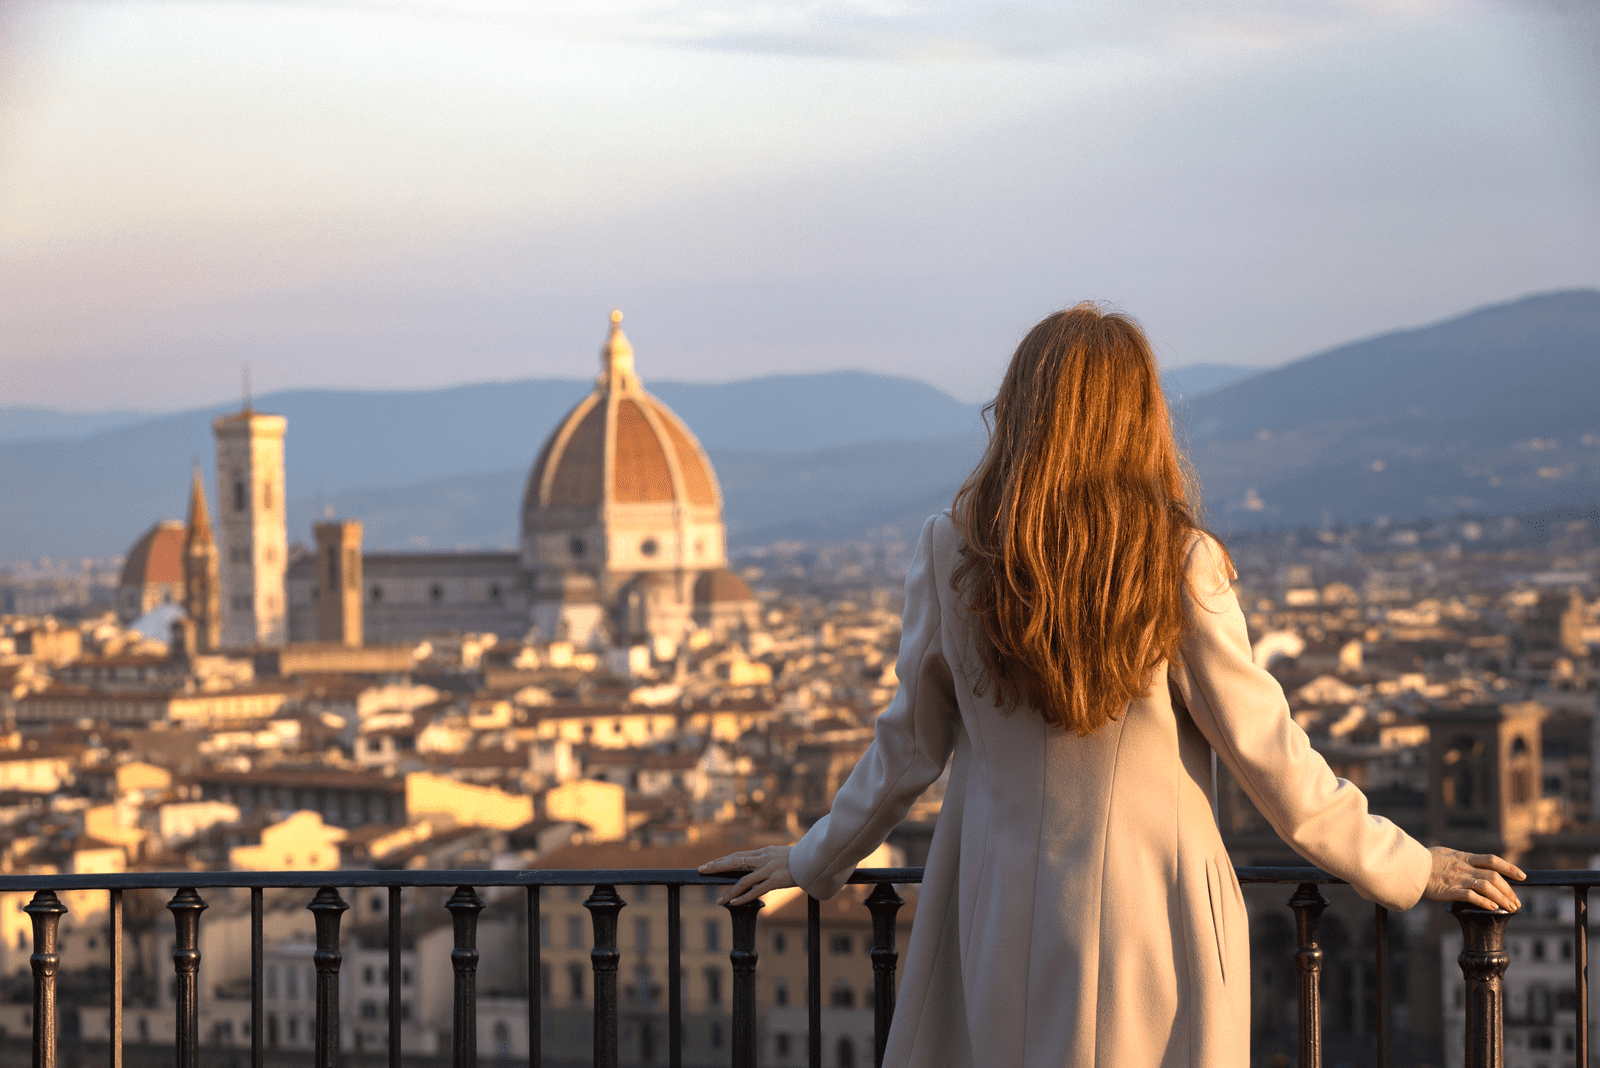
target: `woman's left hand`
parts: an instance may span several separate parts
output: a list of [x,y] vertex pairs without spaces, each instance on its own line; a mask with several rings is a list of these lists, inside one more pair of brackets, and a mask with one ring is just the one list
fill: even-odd
[[743,877],[720,896],[716,903],[722,905],[730,904],[744,905],[771,891],[796,885],[789,868],[790,846],[770,846],[763,848],[738,852],[700,865],[698,869],[701,874],[713,874],[727,872],[744,872]]

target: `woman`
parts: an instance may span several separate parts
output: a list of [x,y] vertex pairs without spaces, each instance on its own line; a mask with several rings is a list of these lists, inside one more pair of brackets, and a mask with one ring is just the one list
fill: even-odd
[[1148,341],[1133,320],[1084,304],[1048,317],[1024,338],[990,407],[990,446],[948,511],[925,524],[907,579],[897,697],[877,721],[874,740],[822,819],[795,845],[742,852],[702,865],[701,872],[746,872],[721,898],[738,904],[792,884],[821,899],[836,894],[858,861],[881,843],[953,755],[950,779],[930,851],[885,1063],[894,1066],[1207,1066],[1234,1068],[1249,1063],[1249,942],[1244,904],[1213,815],[1215,753],[1286,842],[1309,861],[1350,882],[1362,896],[1399,911],[1428,898],[1513,910],[1521,905],[1505,878],[1523,874],[1503,859],[1423,846],[1387,819],[1370,814],[1362,791],[1334,775],[1292,719],[1278,682],[1254,663],[1227,553],[1198,523]]

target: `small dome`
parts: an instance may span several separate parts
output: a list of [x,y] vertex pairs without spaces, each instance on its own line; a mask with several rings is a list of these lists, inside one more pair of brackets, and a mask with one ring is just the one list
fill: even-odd
[[698,605],[741,603],[755,600],[753,593],[743,579],[726,568],[715,568],[701,573],[696,579],[693,594],[694,602]]
[[126,587],[139,587],[158,584],[182,584],[184,580],[183,564],[186,527],[181,521],[166,520],[158,523],[141,536],[129,551],[121,572],[120,585]]
[[619,504],[678,504],[701,509],[721,509],[721,496],[711,464],[691,432],[669,408],[644,390],[633,370],[633,351],[620,327],[620,313],[613,313],[610,337],[602,350],[603,369],[595,390],[564,418],[544,444],[530,474],[524,500],[525,519],[544,508],[596,508]]

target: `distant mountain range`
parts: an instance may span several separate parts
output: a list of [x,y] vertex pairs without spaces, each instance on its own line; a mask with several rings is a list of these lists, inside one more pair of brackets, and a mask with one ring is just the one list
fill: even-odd
[[1294,525],[1486,512],[1499,513],[1563,506],[1586,510],[1600,503],[1600,290],[1576,290],[1527,297],[1422,328],[1400,331],[1331,349],[1192,398],[1178,408],[1213,518],[1222,526]]
[[[1267,371],[1224,365],[1196,365],[1167,372],[1167,389],[1202,480],[1212,521],[1222,529],[1580,505],[1600,498],[1600,294],[1586,290],[1534,296],[1433,325],[1350,344]],[[725,492],[730,537],[735,544],[880,536],[888,528],[904,534],[947,503],[983,447],[978,409],[911,378],[841,372],[753,379],[724,384],[646,383],[694,429],[714,461]],[[574,379],[489,383],[415,392],[291,391],[260,397],[256,407],[286,415],[291,538],[306,538],[311,520],[327,508],[365,520],[369,545],[380,549],[482,547],[514,543],[523,480],[544,437],[591,383]],[[158,416],[0,408],[0,559],[114,555],[154,521],[182,515],[190,461],[212,475],[210,419],[234,404]]]

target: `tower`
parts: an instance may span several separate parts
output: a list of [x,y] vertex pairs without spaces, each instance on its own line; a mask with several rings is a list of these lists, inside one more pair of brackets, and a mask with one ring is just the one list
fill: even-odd
[[1428,803],[1430,835],[1434,840],[1474,852],[1493,853],[1514,860],[1530,848],[1534,834],[1555,829],[1549,822],[1558,813],[1553,799],[1542,799],[1542,725],[1546,711],[1534,701],[1508,704],[1438,705],[1424,715],[1430,732],[1429,746],[1430,788]]
[[197,467],[193,474],[187,526],[183,549],[184,610],[194,628],[196,651],[204,653],[216,652],[221,646],[220,586],[218,551],[212,530],[201,473]]
[[316,567],[317,639],[355,647],[363,644],[362,559],[361,548],[363,525],[354,519],[314,523],[313,530],[317,548]]
[[255,412],[247,403],[238,413],[218,417],[213,424],[217,445],[217,481],[220,500],[217,521],[220,545],[221,603],[221,643],[232,648],[282,645],[287,639],[285,572],[288,563],[284,491],[284,435],[287,423],[284,417]]

